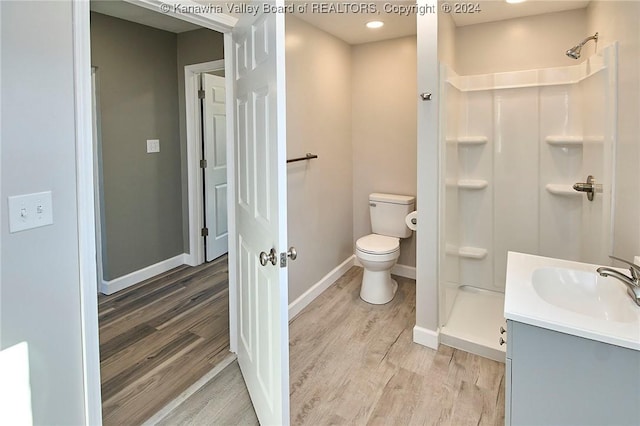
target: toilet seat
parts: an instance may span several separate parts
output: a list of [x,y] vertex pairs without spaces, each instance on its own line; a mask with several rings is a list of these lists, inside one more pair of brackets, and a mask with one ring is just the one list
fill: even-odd
[[381,255],[390,254],[399,251],[399,238],[375,234],[370,234],[360,238],[356,242],[356,250],[370,255]]

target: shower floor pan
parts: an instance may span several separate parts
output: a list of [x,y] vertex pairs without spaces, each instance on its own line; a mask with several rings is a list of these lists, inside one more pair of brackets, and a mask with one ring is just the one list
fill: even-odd
[[[499,344],[501,326],[506,328],[506,322],[504,318],[504,294],[463,285],[459,290],[447,323],[440,330],[440,343],[494,360],[505,363],[505,355],[506,345]],[[501,336],[506,340],[506,334]]]

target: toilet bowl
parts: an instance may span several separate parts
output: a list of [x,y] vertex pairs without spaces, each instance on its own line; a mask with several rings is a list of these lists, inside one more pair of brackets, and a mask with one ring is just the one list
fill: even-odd
[[357,240],[356,245],[356,257],[364,268],[363,279],[360,293],[360,297],[365,301],[372,304],[385,304],[393,299],[398,287],[397,282],[391,278],[391,270],[396,263],[400,255],[399,238],[374,234],[370,234]]
[[407,238],[412,235],[412,231],[406,226],[405,217],[414,209],[415,201],[414,196],[377,193],[371,193],[369,197],[369,205],[372,233],[356,240],[356,257],[364,269],[363,277],[360,294],[361,299],[372,304],[386,304],[393,299],[398,288],[397,282],[391,278],[391,270],[396,263],[400,255],[400,238]]

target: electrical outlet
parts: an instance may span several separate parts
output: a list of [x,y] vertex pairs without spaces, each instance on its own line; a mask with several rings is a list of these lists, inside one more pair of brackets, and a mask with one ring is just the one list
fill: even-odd
[[52,195],[51,191],[8,197],[9,211],[9,218],[10,232],[12,233],[43,226],[49,225],[53,223],[52,205]]
[[156,153],[160,152],[160,143],[159,139],[153,139],[151,140],[147,140],[147,153]]

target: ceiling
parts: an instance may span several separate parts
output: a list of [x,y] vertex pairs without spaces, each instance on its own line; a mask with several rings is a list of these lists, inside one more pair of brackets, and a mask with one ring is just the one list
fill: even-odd
[[[306,13],[293,13],[297,17],[351,44],[358,44],[395,38],[416,34],[416,11],[411,9],[416,1],[392,0],[361,0],[349,2],[294,0],[297,10],[306,3]],[[567,10],[585,8],[590,1],[529,0],[523,3],[508,4],[503,0],[485,0],[472,3],[480,5],[476,13],[450,13],[456,26],[463,26]],[[191,23],[121,1],[111,0],[91,1],[91,10],[97,12],[149,26],[176,33],[194,30],[200,28]],[[365,24],[372,20],[382,20],[385,24],[382,28],[374,29],[365,28]],[[440,14],[444,3],[461,4],[453,1],[439,1]],[[221,2],[221,0],[196,0],[200,3]],[[228,0],[235,3],[245,0]],[[433,10],[426,10],[425,13],[433,13]],[[356,12],[348,7],[358,8]]]
[[152,27],[175,33],[179,33],[199,29],[200,27],[183,20],[171,17],[165,14],[155,12],[146,8],[130,4],[123,1],[105,0],[101,1],[90,1],[90,10],[92,11]]
[[[409,35],[416,34],[416,13],[401,14],[402,10],[393,10],[389,13],[385,13],[385,5],[410,6],[416,1],[396,1],[384,0],[375,2],[378,13],[313,13],[308,9],[305,14],[295,13],[296,16],[317,27],[351,44],[357,44],[395,38]],[[463,26],[528,16],[574,9],[584,8],[588,5],[589,1],[530,0],[523,3],[513,4],[508,4],[503,0],[484,0],[471,3],[479,5],[479,11],[475,13],[450,13],[456,26]],[[385,24],[382,28],[374,29],[365,28],[365,24],[372,20],[382,20]],[[443,9],[443,4],[447,3],[452,6],[462,2],[446,1],[439,1],[440,14]],[[371,4],[371,0],[362,3]],[[430,9],[425,13],[433,13]]]

